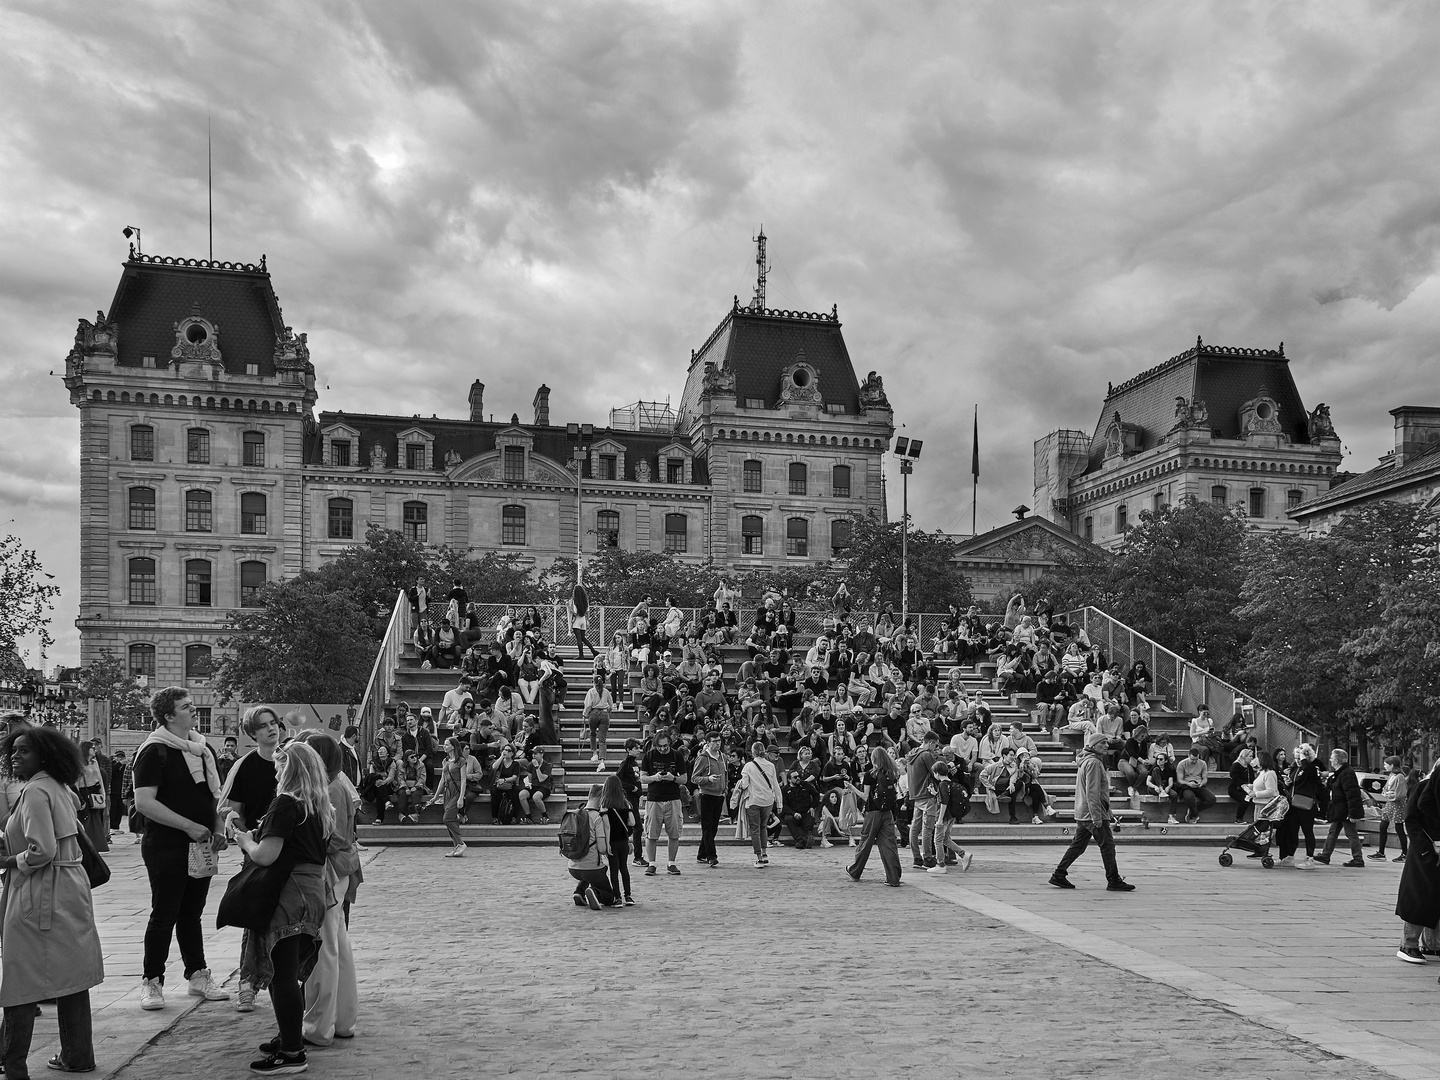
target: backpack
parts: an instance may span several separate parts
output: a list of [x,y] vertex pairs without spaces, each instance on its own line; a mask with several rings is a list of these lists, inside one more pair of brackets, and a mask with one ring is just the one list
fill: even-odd
[[971,791],[962,783],[955,780],[946,781],[948,788],[946,803],[947,810],[952,820],[959,821],[969,813],[971,808]]
[[593,845],[589,813],[587,807],[580,810],[567,810],[562,817],[558,832],[559,852],[562,857],[571,861],[577,861],[583,858]]

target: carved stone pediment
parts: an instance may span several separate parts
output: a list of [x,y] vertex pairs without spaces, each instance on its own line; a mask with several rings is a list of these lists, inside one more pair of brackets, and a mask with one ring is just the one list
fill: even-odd
[[174,324],[176,340],[170,355],[177,363],[197,362],[219,367],[223,366],[223,360],[218,344],[219,326],[201,315],[198,303],[185,318]]

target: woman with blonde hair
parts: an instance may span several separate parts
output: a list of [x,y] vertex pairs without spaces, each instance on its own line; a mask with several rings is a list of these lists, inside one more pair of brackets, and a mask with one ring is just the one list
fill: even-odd
[[[316,751],[304,742],[294,742],[276,751],[277,795],[256,831],[239,831],[235,837],[245,855],[258,866],[278,866],[289,870],[268,930],[247,935],[247,966],[256,973],[256,989],[268,986],[279,1032],[274,1039],[260,1046],[264,1057],[251,1063],[251,1072],[280,1073],[304,1071],[306,1059],[302,1029],[306,999],[301,985],[315,967],[327,905],[325,873],[329,840],[336,829],[327,773]],[[239,815],[230,816],[231,828]]]
[[866,810],[860,843],[853,863],[845,871],[855,882],[860,880],[872,848],[878,844],[888,886],[897,887],[901,884],[901,871],[894,817],[894,811],[898,802],[897,788],[900,770],[883,746],[876,746],[870,749],[870,764],[864,796]]

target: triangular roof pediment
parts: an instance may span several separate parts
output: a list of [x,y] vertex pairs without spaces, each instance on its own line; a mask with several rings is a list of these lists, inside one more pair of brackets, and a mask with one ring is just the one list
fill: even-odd
[[1086,546],[1086,542],[1074,533],[1044,518],[1028,517],[982,534],[968,538],[960,543],[957,557],[964,559],[1017,559],[1030,557],[1031,553],[1039,553],[1043,556],[1054,557],[1067,550],[1078,550]]

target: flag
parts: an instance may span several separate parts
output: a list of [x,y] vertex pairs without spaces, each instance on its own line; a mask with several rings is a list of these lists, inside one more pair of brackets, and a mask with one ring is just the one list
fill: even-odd
[[975,407],[972,453],[972,477],[978,481],[979,471],[978,418],[978,403]]

